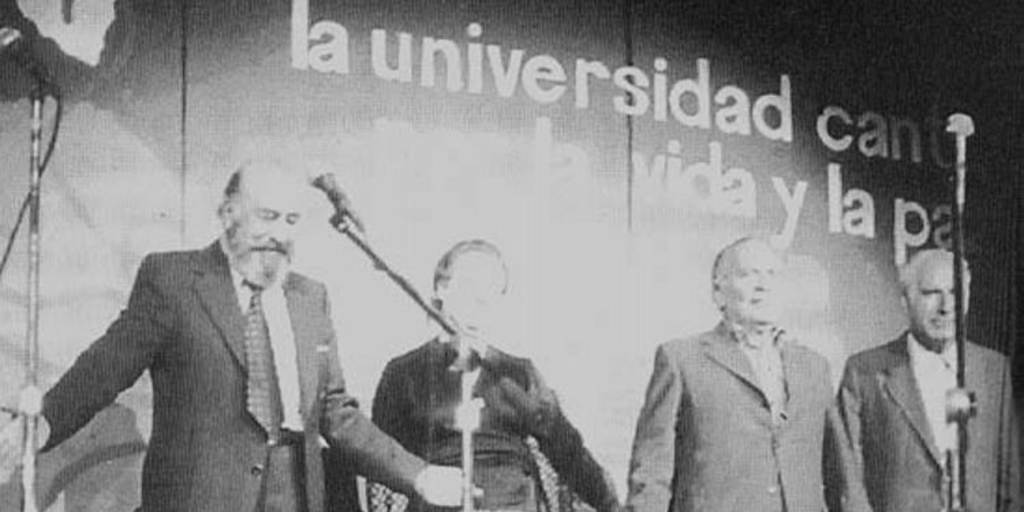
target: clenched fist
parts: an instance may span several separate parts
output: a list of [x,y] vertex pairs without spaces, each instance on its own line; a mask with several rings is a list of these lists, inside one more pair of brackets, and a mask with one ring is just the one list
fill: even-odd
[[433,505],[445,507],[456,507],[462,505],[463,475],[461,468],[431,465],[422,470],[416,479],[415,486],[416,490],[424,500]]

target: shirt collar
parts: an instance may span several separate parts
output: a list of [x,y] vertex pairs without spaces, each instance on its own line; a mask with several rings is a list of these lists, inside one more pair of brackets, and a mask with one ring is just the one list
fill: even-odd
[[471,349],[483,355],[487,354],[492,348],[491,344],[479,337],[473,336],[468,336],[461,338],[455,336],[442,329],[437,339],[444,344],[450,345],[457,350],[459,341],[466,341]]
[[948,343],[941,353],[934,352],[926,347],[909,331],[907,335],[908,341],[908,351],[911,358],[912,362],[930,361],[942,363],[949,368],[955,369],[957,361],[956,343]]
[[763,346],[764,340],[770,340],[771,345],[776,348],[780,347],[784,340],[785,330],[776,326],[772,326],[763,336],[755,336],[747,329],[738,323],[726,321],[724,323],[732,338],[744,348],[759,349]]

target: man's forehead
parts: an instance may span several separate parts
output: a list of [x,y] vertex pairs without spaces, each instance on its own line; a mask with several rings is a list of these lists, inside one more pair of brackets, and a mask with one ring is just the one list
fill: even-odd
[[298,210],[303,209],[307,203],[309,189],[304,181],[297,174],[289,172],[285,169],[264,165],[246,168],[243,172],[241,184],[241,190],[246,199],[258,206],[286,210]]
[[503,274],[503,270],[501,262],[497,256],[488,252],[478,251],[469,251],[458,256],[452,263],[453,274],[463,275],[498,274]]
[[751,240],[751,241],[735,246],[725,255],[725,269],[776,268],[780,267],[782,263],[781,256],[776,250],[764,242],[757,240]]
[[952,258],[939,255],[928,258],[922,263],[918,270],[915,280],[919,288],[923,289],[934,288],[951,287],[953,282],[953,263]]

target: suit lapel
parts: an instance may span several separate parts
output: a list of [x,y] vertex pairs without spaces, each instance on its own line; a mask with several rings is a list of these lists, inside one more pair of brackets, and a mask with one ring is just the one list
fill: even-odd
[[749,386],[758,394],[766,405],[767,400],[758,384],[758,380],[748,359],[727,331],[725,325],[720,323],[713,332],[713,336],[703,340],[704,350],[708,357],[713,361],[723,367]]
[[247,365],[244,344],[245,321],[239,305],[227,259],[216,242],[200,253],[198,266],[196,272],[195,290],[210,319],[220,332],[223,340],[239,365],[244,371]]
[[316,304],[316,298],[299,278],[290,273],[284,284],[284,292],[293,333],[297,356],[300,388],[300,395],[302,416],[306,419],[316,398],[317,388],[321,371],[318,361],[318,338],[315,328],[318,320],[313,313],[322,309],[321,305]]
[[904,337],[899,343],[895,344],[893,354],[897,362],[885,372],[884,386],[890,397],[900,409],[920,441],[935,463],[942,467],[942,459],[937,452],[934,439],[914,377],[907,348],[908,339]]
[[814,385],[810,380],[813,376],[809,374],[809,370],[803,362],[802,355],[793,341],[787,338],[780,340],[780,348],[786,392],[786,400],[785,409],[787,416],[791,418],[798,411],[808,395],[814,391]]

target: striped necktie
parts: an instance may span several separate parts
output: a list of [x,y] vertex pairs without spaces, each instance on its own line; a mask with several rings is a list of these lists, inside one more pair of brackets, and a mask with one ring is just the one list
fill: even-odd
[[249,309],[246,313],[245,348],[248,371],[247,386],[247,409],[267,433],[269,442],[274,443],[280,439],[280,431],[283,418],[283,410],[271,343],[261,300],[262,287],[245,280],[245,285],[251,289],[252,293]]

